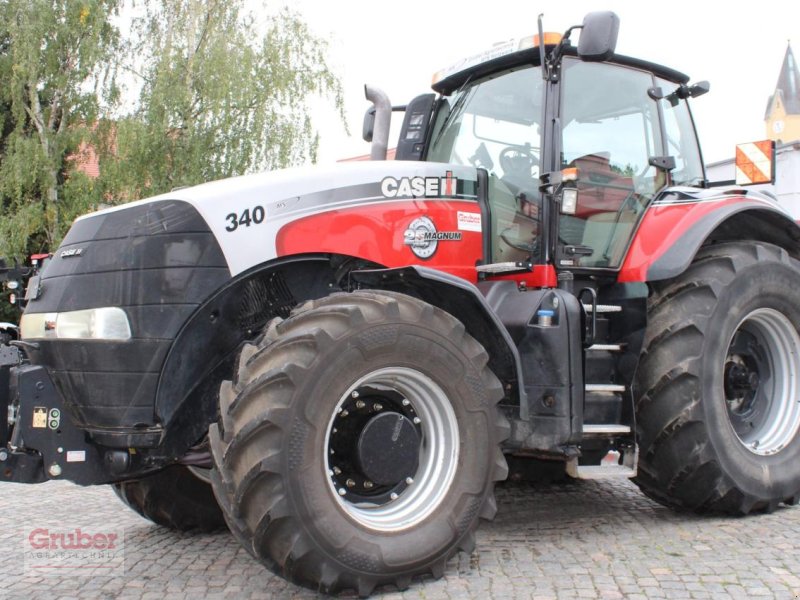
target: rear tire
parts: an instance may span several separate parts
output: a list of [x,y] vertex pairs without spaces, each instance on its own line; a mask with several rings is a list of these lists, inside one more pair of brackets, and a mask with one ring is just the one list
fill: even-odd
[[224,517],[209,484],[190,472],[188,467],[180,465],[173,465],[146,477],[112,484],[112,488],[120,499],[130,508],[145,518],[159,525],[178,531],[196,530],[209,532],[224,529],[226,525]]
[[763,243],[743,242],[714,245],[702,250],[688,270],[674,280],[655,285],[648,304],[648,329],[634,387],[640,455],[636,483],[648,496],[668,506],[702,512],[711,511],[735,514],[774,510],[781,502],[796,503],[800,497],[800,291],[800,265],[780,248]]
[[428,573],[441,577],[447,559],[460,548],[471,552],[478,517],[492,518],[496,510],[493,494],[494,483],[508,473],[498,444],[507,434],[507,425],[495,406],[503,395],[500,383],[486,365],[489,356],[454,317],[417,299],[395,293],[362,291],[335,295],[300,306],[286,321],[273,320],[258,343],[243,348],[235,381],[223,383],[220,395],[221,423],[211,427],[210,437],[215,466],[211,479],[231,529],[247,549],[274,572],[293,582],[329,593],[351,588],[364,597],[377,585],[392,584],[404,590],[414,576]]

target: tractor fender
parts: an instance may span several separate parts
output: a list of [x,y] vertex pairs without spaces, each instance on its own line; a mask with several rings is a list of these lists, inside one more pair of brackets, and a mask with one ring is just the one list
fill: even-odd
[[760,193],[738,189],[717,193],[707,190],[692,194],[673,191],[658,197],[647,211],[632,241],[618,278],[618,282],[648,282],[664,280],[676,277],[687,269],[702,246],[708,243],[745,239],[768,242],[784,248],[791,256],[800,257],[800,226],[775,201]]
[[293,307],[306,300],[323,297],[336,288],[336,274],[329,255],[307,255],[269,261],[236,276],[202,303],[180,329],[167,355],[160,373],[155,400],[155,414],[165,433],[159,445],[165,456],[180,456],[201,438],[218,415],[218,394],[220,381],[230,377],[238,350],[244,341],[255,338],[272,317],[287,317]]
[[479,288],[468,281],[445,272],[421,266],[409,266],[401,268],[354,271],[351,279],[362,287],[392,291],[414,295],[454,316],[463,323],[468,333],[482,345],[489,355],[489,367],[506,386],[511,386],[512,394],[518,399],[521,407],[525,407],[527,403],[520,356],[516,345],[500,318]]
[[[202,437],[209,424],[218,418],[217,394],[220,380],[230,376],[237,350],[244,341],[253,338],[268,319],[274,316],[287,316],[292,307],[305,300],[319,298],[342,288],[344,277],[348,282],[347,287],[391,290],[418,297],[450,313],[462,322],[470,335],[483,345],[489,355],[489,367],[505,383],[511,383],[523,407],[525,397],[520,358],[516,347],[508,332],[479,289],[468,281],[438,270],[415,266],[391,269],[348,270],[344,264],[339,272],[332,268],[330,255],[319,254],[292,257],[269,262],[236,277],[201,305],[180,331],[166,359],[159,382],[155,405],[156,418],[163,424],[165,434],[159,446],[164,456],[180,456]],[[280,294],[266,293],[267,289],[282,290]]]

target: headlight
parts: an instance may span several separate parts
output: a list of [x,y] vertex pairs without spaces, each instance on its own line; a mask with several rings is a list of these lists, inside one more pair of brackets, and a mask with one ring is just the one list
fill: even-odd
[[59,313],[45,313],[23,314],[20,323],[20,329],[21,339],[37,339],[46,338],[69,339],[90,339],[123,341],[131,338],[130,326],[126,314],[122,309],[114,307],[99,308]]

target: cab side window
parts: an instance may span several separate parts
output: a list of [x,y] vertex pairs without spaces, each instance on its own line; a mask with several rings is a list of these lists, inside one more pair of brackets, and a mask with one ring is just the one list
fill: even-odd
[[575,259],[579,263],[566,266],[615,268],[619,266],[639,217],[648,203],[666,182],[665,174],[650,165],[650,158],[661,155],[661,142],[657,105],[646,93],[654,84],[652,74],[633,69],[608,64],[566,59],[563,66],[561,115],[562,131],[562,168],[576,168],[578,175],[578,205],[575,215],[560,215],[560,238],[566,244],[586,247],[592,253]]
[[489,177],[489,199],[492,217],[492,247],[489,262],[513,262],[534,260],[540,251],[538,240],[540,195],[539,185],[543,80],[538,67],[526,67],[472,83],[445,100],[446,104],[438,112],[427,160],[468,165],[487,170]]

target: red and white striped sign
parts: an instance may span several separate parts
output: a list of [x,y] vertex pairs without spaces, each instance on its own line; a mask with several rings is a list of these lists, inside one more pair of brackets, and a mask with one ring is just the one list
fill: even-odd
[[774,182],[774,168],[775,142],[771,140],[754,142],[737,145],[735,162],[736,170],[736,185],[749,185],[770,183]]

